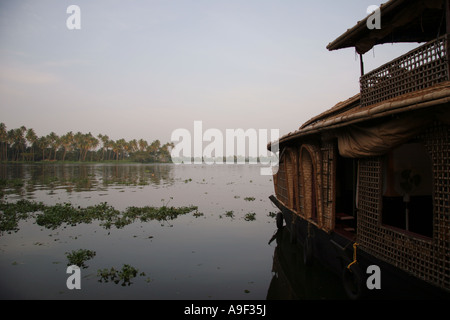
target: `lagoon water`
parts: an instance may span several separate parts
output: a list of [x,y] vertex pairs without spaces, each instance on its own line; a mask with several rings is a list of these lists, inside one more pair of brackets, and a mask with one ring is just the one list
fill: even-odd
[[[260,167],[256,165],[206,165],[140,164],[0,164],[0,176],[4,201],[13,202],[23,198],[51,205],[70,202],[73,206],[85,207],[105,202],[119,210],[132,206],[198,206],[198,211],[179,216],[173,220],[159,222],[155,220],[144,222],[138,221],[118,229],[113,226],[108,230],[97,222],[72,226],[63,225],[55,230],[38,225],[33,217],[20,221],[18,232],[2,232],[0,236],[0,299],[7,299],[264,299],[332,299],[344,297],[339,279],[318,264],[313,268],[307,268],[301,264],[301,247],[290,243],[285,229],[277,233],[274,215],[279,210],[267,199],[273,192],[272,177],[260,175]],[[95,250],[96,256],[86,262],[87,268],[81,269],[81,289],[69,290],[66,285],[68,260],[65,253],[80,249]],[[125,263],[139,270],[139,274],[127,285],[111,282],[99,282],[98,269],[113,268],[120,270]]]

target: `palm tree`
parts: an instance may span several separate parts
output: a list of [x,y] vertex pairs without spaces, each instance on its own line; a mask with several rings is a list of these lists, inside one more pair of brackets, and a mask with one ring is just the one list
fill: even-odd
[[54,158],[56,161],[56,152],[60,145],[60,140],[57,134],[53,132],[51,132],[47,137],[50,144],[51,148],[49,159],[50,161],[51,159],[51,153],[53,149],[54,151]]
[[1,146],[0,157],[0,161],[5,160],[7,161],[7,142],[8,136],[6,128],[6,126],[4,123],[0,123],[0,140]]
[[82,134],[81,132],[77,132],[74,136],[74,143],[75,147],[79,149],[80,154],[79,155],[79,161],[85,161],[88,152],[89,150],[97,148],[98,144],[99,144],[99,140],[93,136],[90,131],[88,134]]
[[141,138],[138,142],[139,147],[139,151],[143,152],[144,151],[146,150],[148,146],[148,142],[146,140],[142,139]]
[[159,140],[156,140],[151,143],[151,144],[147,149],[150,154],[150,155],[154,162],[158,160],[159,151],[161,144]]
[[74,136],[72,130],[61,137],[61,144],[64,148],[64,152],[62,157],[62,161],[65,161],[65,159],[67,151],[72,151],[73,147],[74,140]]
[[119,160],[119,156],[120,146],[118,142],[113,140],[110,141],[111,147],[115,155],[116,160]]
[[[22,157],[22,162],[24,159],[24,154],[26,146],[26,142],[25,133],[27,130],[25,126],[21,126],[17,131],[17,137],[19,145],[19,150],[21,151]],[[18,155],[17,153],[17,161],[18,159],[19,153]]]
[[31,128],[27,130],[26,139],[30,144],[31,146],[32,158],[34,162],[35,157],[34,156],[34,146],[38,138],[34,130],[34,129]]
[[109,137],[106,135],[99,134],[97,137],[101,140],[103,145],[102,148],[102,161],[105,160],[105,150],[107,150],[108,146]]
[[44,162],[45,158],[45,151],[48,147],[50,145],[50,141],[48,140],[47,136],[43,136],[39,138],[38,137],[37,144],[42,150],[42,159]]
[[[108,140],[107,145],[107,156],[108,154],[109,153],[108,160],[112,160],[111,159],[113,155],[115,143],[113,140]],[[110,148],[112,152],[110,152],[109,151]]]
[[[88,150],[89,152],[91,149],[95,150],[98,146],[99,142],[100,141],[96,138],[89,132],[86,137],[87,143],[86,149],[86,153],[84,157],[85,159]],[[91,162],[92,160],[92,154],[91,156]]]
[[[86,161],[88,153],[91,153],[90,159],[101,160],[111,159],[122,160],[130,158],[136,161],[165,161],[170,160],[170,148],[173,148],[173,143],[167,143],[162,146],[160,140],[156,140],[149,144],[145,139],[133,139],[128,142],[122,138],[115,141],[109,139],[108,135],[100,134],[96,137],[90,132],[86,134],[78,132],[74,135],[72,131],[68,132],[60,137],[54,132],[42,137],[38,137],[32,128],[28,129],[24,126],[16,129],[7,130],[5,123],[0,123],[0,161],[18,161],[20,157],[31,156],[34,162],[37,149],[42,150],[42,160],[48,160],[57,159],[59,153],[64,162],[68,152],[77,151],[74,157],[81,161]],[[102,145],[101,156],[98,146],[101,141]]]
[[170,155],[171,148],[175,147],[174,146],[174,143],[165,143],[160,149],[159,151],[160,157],[159,161],[160,160],[164,162],[169,162],[171,159],[171,153]]
[[[9,129],[11,130],[7,131],[7,140],[6,138],[7,144],[7,148],[9,148],[14,143],[15,139],[15,133],[14,129]],[[12,154],[11,156],[11,160],[14,160],[14,153],[11,149]]]
[[81,161],[82,157],[82,151],[83,139],[83,135],[81,132],[77,132],[73,137],[73,141],[74,149],[79,150],[79,155],[78,160]]
[[129,149],[129,151],[133,153],[137,151],[138,149],[138,143],[136,139],[134,139],[128,142],[130,151]]
[[14,161],[18,161],[20,152],[21,150],[23,154],[25,144],[26,142],[24,137],[24,133],[26,129],[23,125],[22,127],[8,131],[8,139],[9,141],[12,145],[13,151],[12,160]]
[[119,151],[121,151],[122,159],[123,161],[124,157],[124,152],[126,147],[126,143],[125,139],[122,138],[116,141],[116,142],[118,146]]

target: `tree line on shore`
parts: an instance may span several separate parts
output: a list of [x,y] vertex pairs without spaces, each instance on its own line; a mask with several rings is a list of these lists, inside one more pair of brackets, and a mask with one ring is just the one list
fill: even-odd
[[174,147],[173,143],[162,144],[158,139],[150,143],[143,139],[127,141],[123,138],[116,140],[111,139],[105,134],[92,135],[91,132],[87,133],[78,132],[74,133],[71,131],[59,136],[53,132],[43,136],[37,136],[34,129],[23,126],[19,128],[7,130],[5,123],[0,123],[0,161],[92,161],[125,160],[139,162],[171,162],[170,150]]

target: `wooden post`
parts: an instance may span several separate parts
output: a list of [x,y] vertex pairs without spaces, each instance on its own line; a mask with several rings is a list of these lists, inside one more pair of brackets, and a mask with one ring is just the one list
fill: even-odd
[[450,4],[449,0],[446,0],[445,3],[445,9],[446,26],[446,33],[449,34],[450,32],[450,18],[449,20],[450,14]]
[[449,77],[445,80],[450,80],[450,59],[448,59],[450,50],[449,40],[448,36],[450,33],[450,1],[448,0],[445,1],[445,6],[444,11],[445,9],[446,30],[445,40],[446,42],[446,52],[445,52],[448,63],[447,64],[447,77]]
[[360,58],[360,62],[361,76],[365,75],[364,74],[364,70],[363,55],[361,54],[359,54]]

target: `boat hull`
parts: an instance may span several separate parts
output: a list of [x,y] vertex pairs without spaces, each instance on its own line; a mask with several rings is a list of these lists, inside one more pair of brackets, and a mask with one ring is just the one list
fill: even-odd
[[[369,299],[373,298],[388,299],[450,299],[450,293],[417,278],[390,264],[385,262],[370,254],[360,247],[356,246],[356,260],[355,255],[354,239],[346,237],[336,232],[326,232],[298,215],[285,206],[272,195],[271,200],[280,210],[277,226],[289,229],[291,242],[300,244],[303,248],[303,264],[313,267],[315,263],[320,263],[341,277],[345,291],[350,299]],[[284,224],[280,222],[281,218]]]

